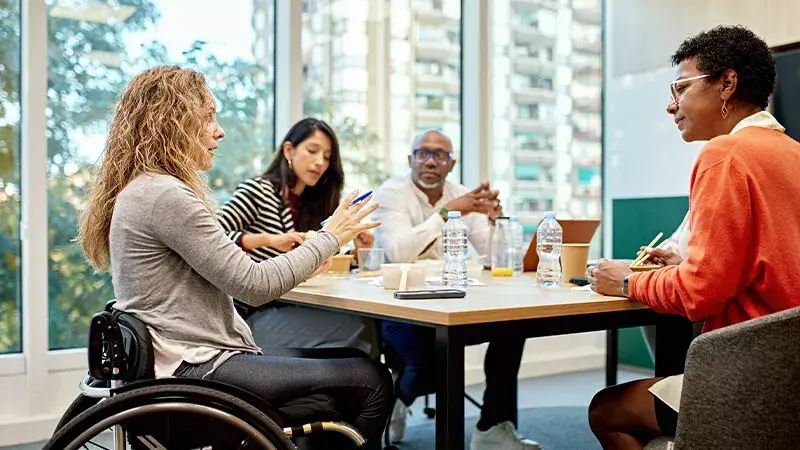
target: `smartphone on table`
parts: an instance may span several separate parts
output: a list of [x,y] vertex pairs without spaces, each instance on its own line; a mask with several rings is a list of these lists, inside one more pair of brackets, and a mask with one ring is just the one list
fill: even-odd
[[465,298],[466,293],[465,291],[457,289],[429,289],[427,290],[418,290],[396,291],[394,293],[394,298],[402,300],[429,299]]

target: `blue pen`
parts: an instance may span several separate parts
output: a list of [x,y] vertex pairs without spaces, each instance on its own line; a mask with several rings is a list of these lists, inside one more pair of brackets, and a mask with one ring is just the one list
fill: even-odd
[[[353,200],[350,205],[351,207],[357,203],[365,199],[372,194],[373,191],[369,191],[364,194]],[[321,226],[323,227],[327,224],[330,219],[330,217],[321,222]]]

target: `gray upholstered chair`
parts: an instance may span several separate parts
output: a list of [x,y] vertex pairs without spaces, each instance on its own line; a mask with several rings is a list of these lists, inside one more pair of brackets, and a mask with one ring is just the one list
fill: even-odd
[[670,441],[674,441],[674,449],[732,450],[741,449],[800,449],[800,308],[795,308],[703,334],[693,341],[687,357],[677,432],[674,438],[660,438],[647,445],[646,450],[667,450]]

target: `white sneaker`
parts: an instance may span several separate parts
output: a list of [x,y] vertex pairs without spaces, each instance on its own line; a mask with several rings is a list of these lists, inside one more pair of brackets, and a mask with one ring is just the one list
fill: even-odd
[[475,428],[472,434],[470,446],[470,450],[542,450],[540,444],[534,441],[525,438],[517,432],[512,422],[508,421],[496,425],[484,432]]
[[399,399],[397,398],[389,424],[389,438],[392,444],[396,444],[402,441],[406,427],[406,421],[409,414],[409,408]]

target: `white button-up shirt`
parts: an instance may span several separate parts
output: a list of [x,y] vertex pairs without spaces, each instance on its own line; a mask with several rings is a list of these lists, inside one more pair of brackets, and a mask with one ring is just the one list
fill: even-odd
[[[375,230],[377,247],[383,248],[389,261],[396,263],[412,262],[419,258],[428,259],[443,259],[442,238],[442,228],[444,224],[439,212],[450,200],[466,195],[470,190],[464,186],[445,181],[443,196],[432,206],[425,193],[412,182],[410,175],[388,180],[379,187],[374,197],[380,205],[374,214],[374,219],[382,221],[382,225]],[[469,241],[479,254],[489,255],[491,247],[491,229],[487,215],[472,213],[462,217],[469,230]]]

